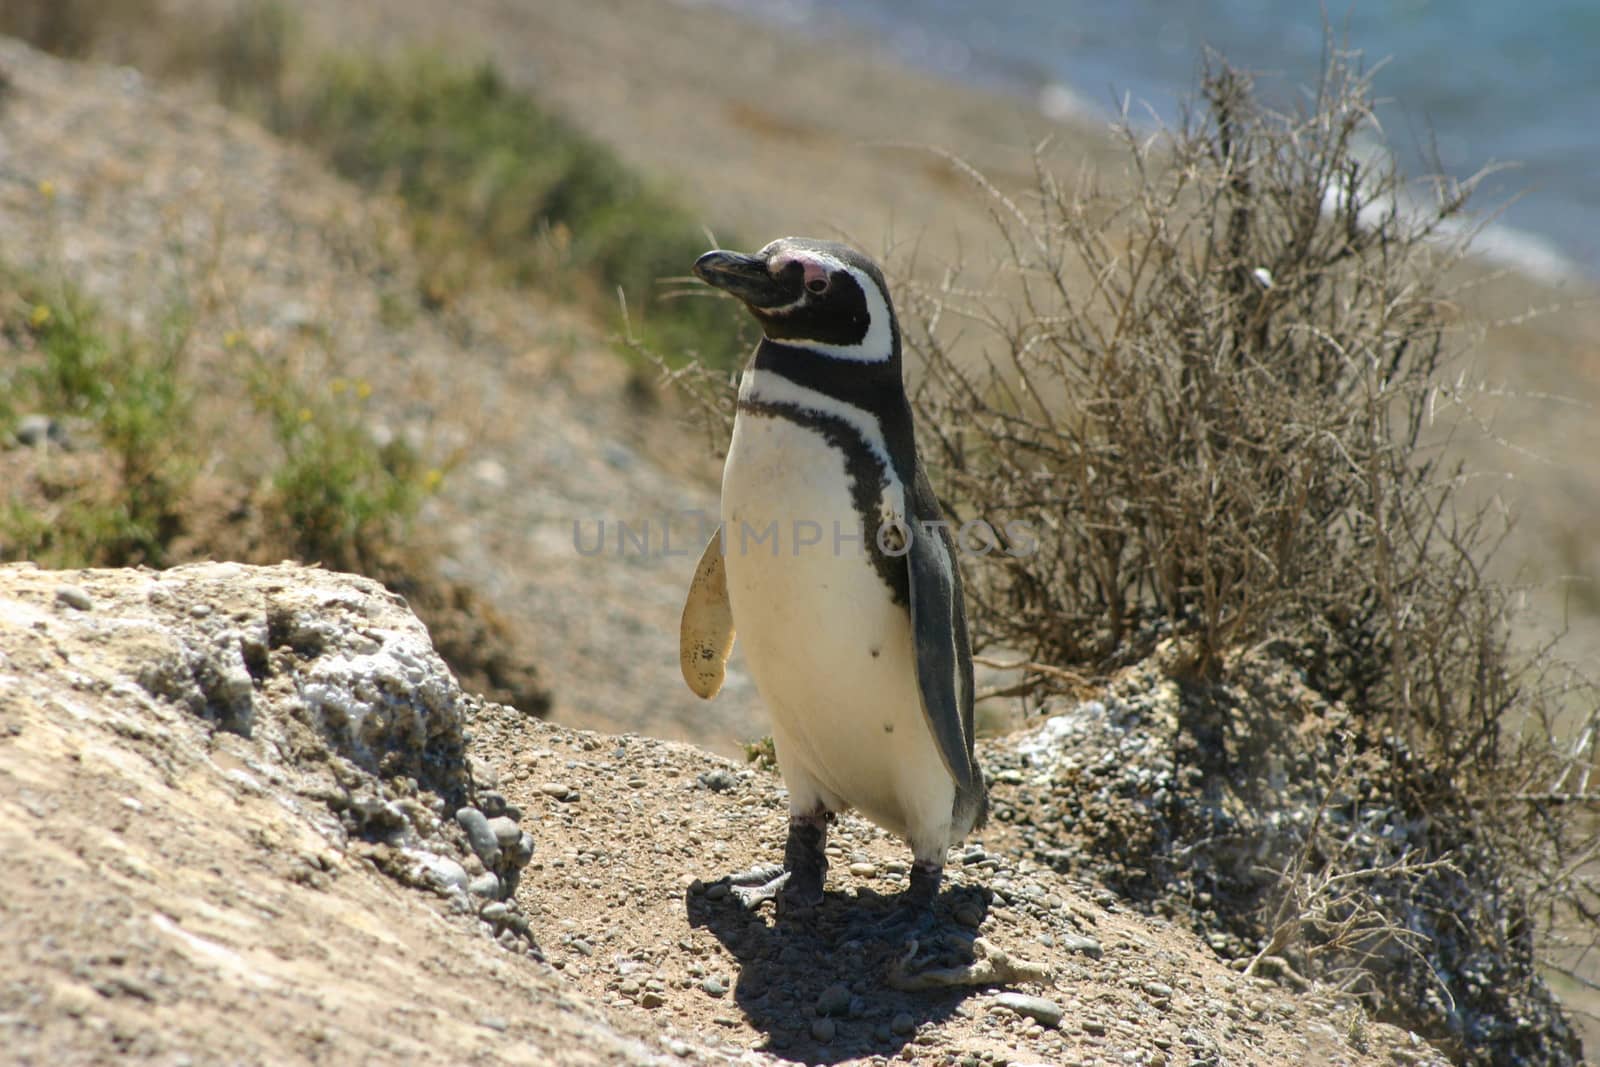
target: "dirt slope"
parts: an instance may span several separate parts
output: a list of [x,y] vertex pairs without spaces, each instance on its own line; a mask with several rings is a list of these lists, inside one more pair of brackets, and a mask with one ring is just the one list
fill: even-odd
[[[679,744],[567,730],[461,695],[405,606],[368,580],[303,568],[202,564],[166,571],[47,572],[22,564],[0,568],[0,839],[8,862],[0,902],[0,1037],[14,1063],[653,1063],[847,1062],[1225,1064],[1438,1062],[1424,1045],[1319,996],[1298,996],[1227,970],[1190,934],[1123,909],[1110,894],[975,844],[960,858],[938,910],[947,932],[910,961],[852,924],[881,917],[904,879],[904,848],[851,817],[836,830],[833,888],[811,927],[736,908],[714,879],[777,855],[786,822],[778,780]],[[909,991],[891,985],[971,979],[975,934],[990,983]],[[527,868],[492,850],[519,826],[534,839]],[[495,840],[473,839],[461,811],[494,812]],[[999,989],[1044,998],[1004,1008]]]
[[[442,575],[470,586],[515,627],[552,695],[557,719],[695,739],[729,753],[762,732],[752,688],[736,668],[723,699],[706,706],[679,680],[675,638],[681,595],[701,546],[661,553],[661,521],[684,511],[715,508],[714,494],[674,473],[704,456],[704,437],[633,409],[623,392],[627,373],[602,331],[570,311],[521,292],[479,291],[442,316],[417,307],[417,269],[396,204],[359,194],[307,156],[196,94],[151,86],[133,71],[62,62],[0,37],[0,66],[11,86],[0,101],[0,228],[6,261],[82,287],[108,309],[108,320],[152,327],[176,304],[193,319],[186,375],[203,386],[198,439],[230,442],[210,460],[246,485],[261,472],[230,468],[273,447],[262,419],[253,419],[245,382],[257,357],[275,373],[326,388],[337,378],[372,386],[363,414],[376,433],[404,437],[447,471],[442,488],[414,525]],[[216,527],[194,531],[198,541],[261,563],[244,534]],[[606,550],[586,556],[575,549],[575,523],[590,545],[605,522]],[[648,552],[617,541],[621,523],[650,534]],[[18,452],[0,452],[0,478],[16,478]],[[656,459],[676,441],[690,457]]]

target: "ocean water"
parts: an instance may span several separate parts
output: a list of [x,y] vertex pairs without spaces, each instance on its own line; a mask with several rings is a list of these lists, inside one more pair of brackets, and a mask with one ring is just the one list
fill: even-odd
[[1374,79],[1386,144],[1408,176],[1442,172],[1464,179],[1487,165],[1513,164],[1484,182],[1473,202],[1479,214],[1495,216],[1478,243],[1480,250],[1545,275],[1578,274],[1600,279],[1600,0],[1266,0],[724,0],[726,5],[819,33],[859,35],[910,63],[946,76],[1030,97],[1046,110],[1085,110],[1110,117],[1128,100],[1134,113],[1172,118],[1194,85],[1202,51],[1209,46],[1254,75],[1267,102],[1286,106],[1315,81],[1325,44],[1359,51]]

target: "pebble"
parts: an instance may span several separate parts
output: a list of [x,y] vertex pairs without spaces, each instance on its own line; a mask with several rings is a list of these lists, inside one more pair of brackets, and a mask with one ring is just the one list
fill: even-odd
[[503,815],[488,819],[488,827],[493,835],[496,842],[501,849],[513,849],[519,841],[522,834],[521,829],[515,821]]
[[1083,1031],[1088,1034],[1094,1036],[1103,1036],[1106,1032],[1106,1025],[1102,1020],[1091,1017],[1086,1017],[1081,1020],[1079,1024]]
[[500,895],[500,881],[497,875],[491,872],[479,876],[471,880],[467,887],[468,892],[472,895],[488,899],[497,899]]
[[59,603],[77,610],[88,611],[93,609],[93,601],[89,594],[79,586],[67,584],[58,585],[55,591],[55,598]]
[[680,1039],[675,1038],[668,1040],[667,1045],[668,1050],[679,1057],[687,1057],[691,1051],[691,1047],[685,1042]]
[[842,1016],[849,1012],[851,997],[850,989],[842,983],[836,983],[826,988],[818,998],[816,1004],[816,1010],[820,1016]]
[[531,860],[535,851],[535,845],[533,837],[528,832],[522,832],[519,836],[515,849],[514,859],[519,868],[527,865]]
[[700,984],[702,990],[713,997],[720,997],[726,994],[729,988],[723,980],[715,976],[707,976]]
[[664,998],[661,993],[652,990],[648,990],[641,994],[638,1000],[638,1004],[645,1009],[652,1009],[660,1007],[664,1004]]
[[716,901],[727,897],[731,890],[728,883],[719,881],[706,887],[705,892],[705,896],[707,900]]
[[509,908],[502,902],[495,901],[484,906],[480,913],[480,917],[486,921],[499,925],[504,925],[510,914]]
[[455,812],[455,819],[464,831],[474,852],[486,867],[494,868],[500,865],[502,857],[500,848],[494,832],[491,828],[488,820],[479,809],[471,807],[463,807]]
[[954,917],[958,923],[964,926],[975,929],[981,925],[984,916],[981,908],[970,902],[963,902],[954,909]]
[[15,438],[18,444],[25,447],[35,447],[42,444],[48,444],[65,449],[71,450],[74,444],[64,424],[48,415],[38,414],[23,415],[15,427]]
[[575,799],[575,791],[569,786],[563,783],[552,782],[543,784],[538,787],[538,793],[560,800],[566,800]]
[[810,1025],[810,1031],[812,1038],[820,1043],[830,1043],[837,1034],[837,1025],[832,1018],[822,1017],[812,1021]]
[[1012,992],[998,994],[993,1003],[998,1006],[1010,1010],[1018,1015],[1032,1019],[1046,1026],[1053,1027],[1059,1025],[1064,1013],[1063,1008],[1055,1002],[1042,997]]
[[722,792],[734,789],[738,784],[738,779],[734,774],[723,768],[718,768],[699,775],[697,780],[707,788],[715,792]]
[[1060,939],[1060,947],[1065,951],[1071,953],[1081,953],[1096,959],[1102,958],[1103,950],[1100,942],[1092,938],[1075,934],[1063,934]]
[[889,1026],[892,1033],[903,1036],[912,1033],[915,1029],[915,1019],[909,1012],[898,1012],[891,1020]]
[[876,865],[870,862],[857,862],[849,864],[848,871],[854,876],[866,878],[873,877],[877,874],[877,869]]
[[1164,983],[1152,980],[1144,982],[1142,987],[1145,993],[1151,997],[1160,1000],[1166,1000],[1171,998],[1173,994],[1172,987]]
[[425,869],[428,877],[442,888],[455,888],[466,889],[470,880],[468,873],[461,864],[447,857],[435,856],[426,862]]

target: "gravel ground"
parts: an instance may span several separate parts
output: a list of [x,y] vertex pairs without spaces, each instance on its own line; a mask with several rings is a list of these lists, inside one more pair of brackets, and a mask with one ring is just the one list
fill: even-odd
[[404,604],[368,580],[307,568],[201,564],[164,571],[45,572],[24,564],[0,569],[0,841],[8,861],[0,901],[0,1034],[12,1063],[771,1063],[1112,1064],[1442,1063],[1422,1042],[1321,995],[1298,995],[1228,970],[1188,931],[1129,911],[1106,889],[972,842],[958,857],[937,909],[942,932],[912,953],[858,931],[905,885],[906,849],[866,823],[846,816],[833,834],[830,890],[811,924],[780,922],[734,905],[720,876],[778,856],[787,819],[778,779],[681,744],[568,729],[462,695]]

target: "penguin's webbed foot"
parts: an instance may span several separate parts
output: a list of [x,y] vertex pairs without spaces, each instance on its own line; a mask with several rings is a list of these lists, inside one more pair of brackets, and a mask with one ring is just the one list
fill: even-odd
[[775,901],[779,914],[809,910],[822,902],[827,865],[824,847],[828,815],[791,816],[783,868],[768,864],[729,878],[732,895],[748,909],[753,910],[769,900]]
[[[731,894],[745,909],[753,911],[768,900],[777,900],[790,878],[790,873],[775,865],[768,865],[728,877]],[[763,874],[770,875],[764,881],[756,877]]]

